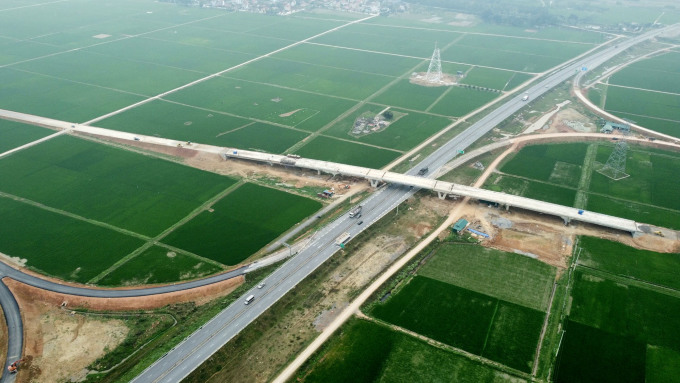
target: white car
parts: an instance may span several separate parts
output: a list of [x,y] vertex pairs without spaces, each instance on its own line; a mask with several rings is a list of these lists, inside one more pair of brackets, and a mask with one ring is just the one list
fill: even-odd
[[265,283],[261,283],[258,285],[257,286],[258,289],[262,289],[265,285]]

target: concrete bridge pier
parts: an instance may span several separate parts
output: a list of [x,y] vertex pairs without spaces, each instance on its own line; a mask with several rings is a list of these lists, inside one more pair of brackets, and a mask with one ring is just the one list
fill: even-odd
[[506,211],[509,211],[509,208],[512,206],[510,204],[506,204],[505,207]]
[[563,219],[565,226],[569,225],[569,224],[571,220],[571,218],[567,217],[560,217]]
[[442,200],[446,199],[446,197],[448,193],[442,192],[438,192],[438,195],[439,199],[443,199]]
[[376,179],[369,179],[369,180],[371,187],[376,188],[380,182],[380,180]]

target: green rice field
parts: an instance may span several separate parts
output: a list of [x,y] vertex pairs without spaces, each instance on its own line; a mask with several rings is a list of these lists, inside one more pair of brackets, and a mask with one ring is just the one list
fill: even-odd
[[54,133],[54,131],[36,126],[24,124],[7,120],[0,120],[0,153],[3,153],[9,150],[39,139]]
[[543,313],[535,310],[499,300],[492,297],[419,275],[415,277],[395,295],[384,303],[376,305],[371,313],[377,318],[399,326],[452,346],[496,361],[521,371],[529,372],[533,363],[533,357],[544,317]]
[[498,383],[509,382],[518,383],[527,381],[478,362],[446,350],[432,346],[423,341],[389,329],[381,325],[362,320],[352,319],[341,330],[339,336],[335,336],[329,343],[312,357],[313,363],[306,364],[295,376],[302,382],[351,382],[403,381],[405,377],[412,377],[416,370],[419,382],[433,383],[452,380],[462,383]]
[[556,269],[546,264],[523,255],[505,252],[485,247],[455,244],[444,244],[439,248],[434,256],[419,270],[418,274],[430,278],[482,293],[505,301],[537,310],[546,311]]
[[245,183],[188,222],[167,236],[164,242],[173,246],[187,250],[226,265],[236,265],[277,237],[283,232],[322,207],[317,201],[250,183]]
[[166,283],[197,278],[221,271],[221,267],[189,255],[158,246],[153,246],[115,269],[97,283],[103,286],[114,286],[141,285],[159,283]]
[[[235,183],[233,179],[198,170],[163,160],[67,136],[61,136],[14,154],[1,160],[0,175],[0,191],[84,217],[150,236],[156,235],[178,221],[212,197]],[[201,188],[193,187],[201,184]]]
[[84,283],[104,270],[144,243],[142,239],[113,230],[49,211],[4,197],[0,197],[0,213],[3,218],[0,222],[0,252],[24,262],[27,267],[36,271],[62,279]]
[[[626,171],[630,176],[619,180],[613,180],[596,171],[606,163],[614,148],[613,143],[587,144],[583,143],[526,146],[499,167],[502,174],[492,175],[486,183],[485,188],[533,198],[569,206],[574,206],[577,191],[584,192],[586,203],[583,207],[593,211],[675,229],[680,228],[680,203],[676,197],[676,192],[680,187],[680,179],[674,175],[680,170],[680,158],[676,153],[634,146],[627,152]],[[586,152],[589,147],[593,148],[594,158],[586,158]]]

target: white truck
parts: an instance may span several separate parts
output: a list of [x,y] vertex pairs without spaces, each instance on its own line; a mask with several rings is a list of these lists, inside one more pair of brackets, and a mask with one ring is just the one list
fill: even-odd
[[350,233],[349,232],[345,232],[338,237],[336,239],[335,244],[341,247],[344,247],[345,243],[348,242],[351,237]]
[[350,218],[357,218],[361,217],[362,206],[360,205],[357,206],[350,210],[349,215]]
[[522,98],[522,101],[527,101],[529,98],[529,94],[527,93],[525,93]]

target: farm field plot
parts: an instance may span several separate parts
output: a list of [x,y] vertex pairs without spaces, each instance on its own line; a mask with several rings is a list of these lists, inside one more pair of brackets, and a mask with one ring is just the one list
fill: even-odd
[[278,59],[287,60],[335,68],[339,68],[366,73],[379,75],[396,77],[405,74],[409,70],[422,63],[421,59],[397,56],[374,52],[370,52],[360,51],[338,47],[318,45],[313,43],[304,43],[280,52],[272,56]]
[[81,123],[102,115],[135,103],[142,100],[141,96],[121,92],[92,85],[82,84],[46,76],[19,71],[9,68],[0,68],[0,81],[3,85],[0,89],[0,108],[62,120]]
[[300,148],[295,150],[296,154],[305,157],[365,167],[381,168],[401,155],[402,152],[369,146],[324,136],[318,136]]
[[168,235],[163,242],[227,265],[236,265],[276,238],[289,228],[320,208],[322,204],[311,199],[253,184],[247,183],[242,185],[185,224]]
[[374,306],[371,314],[378,318],[416,332],[441,342],[496,361],[528,373],[533,363],[533,357],[545,314],[535,310],[499,300],[492,297],[436,280],[418,275],[411,280],[385,303]]
[[144,243],[141,239],[83,221],[55,213],[8,198],[0,197],[0,233],[0,253],[23,260],[28,268],[62,279],[78,282],[86,282]]
[[578,181],[580,177],[581,169],[585,156],[588,144],[582,143],[573,143],[568,144],[542,145],[527,146],[523,148],[509,160],[503,163],[500,170],[505,173],[534,179],[542,181],[548,181],[561,184],[567,186],[574,186]]
[[449,87],[426,87],[410,83],[408,79],[403,79],[394,84],[371,100],[375,103],[416,110],[424,111],[449,89]]
[[607,95],[605,109],[606,110],[615,114],[622,112],[629,114],[676,121],[680,121],[680,109],[676,106],[680,105],[680,94],[671,94],[612,86],[607,87]]
[[680,88],[680,70],[677,64],[680,60],[680,53],[676,52],[668,52],[668,53],[633,63],[614,74],[609,80],[609,84],[613,84],[634,87],[644,89],[677,93]]
[[61,136],[1,159],[0,174],[0,191],[11,194],[88,218],[93,219],[149,236],[156,235],[181,219],[209,199],[235,183],[232,179],[163,160],[67,136]]
[[522,255],[476,246],[453,244],[445,244],[440,247],[435,254],[417,273],[421,275],[475,291],[509,302],[537,310],[546,311],[556,271],[554,267]]
[[[135,65],[142,63],[153,66],[150,68],[160,67],[186,71],[197,72],[196,78],[221,71],[256,57],[252,54],[224,49],[217,49],[197,44],[185,44],[177,42],[156,39],[149,37],[120,40],[103,45],[99,45],[87,48],[85,52],[99,55],[112,60],[123,60],[131,62]],[[169,33],[165,29],[162,33]],[[137,70],[144,70],[141,66]],[[191,82],[187,81],[180,84]]]
[[[678,121],[667,119],[661,119],[648,116],[633,115],[628,113],[616,112],[616,115],[627,120],[643,127],[674,137],[680,137],[680,130]],[[589,93],[589,99],[591,94],[595,94],[594,93]]]
[[568,321],[556,367],[555,378],[555,383],[572,383],[576,382],[589,383],[621,383],[628,382],[633,383],[645,381],[645,344],[629,338],[617,336],[573,321]]
[[[183,70],[165,66],[130,61],[110,56],[106,56],[81,50],[40,59],[12,66],[15,69],[44,75],[53,78],[81,84],[90,85],[112,90],[132,93],[138,95],[152,96],[190,82],[202,77],[200,73]],[[99,68],[92,72],[91,68]],[[105,77],[101,73],[106,73]],[[141,77],[140,73],[145,73]]]
[[318,362],[304,366],[296,375],[302,382],[394,382],[412,379],[416,370],[419,382],[431,383],[454,380],[460,383],[494,383],[511,382],[518,383],[526,381],[499,371],[446,350],[441,349],[409,336],[389,329],[381,325],[362,320],[353,319],[344,326],[339,334],[332,338],[328,345],[312,358]]
[[9,150],[55,133],[54,131],[44,128],[12,121],[0,119],[0,153],[3,153]]
[[505,88],[507,84],[516,73],[517,72],[504,71],[480,67],[475,67],[459,82],[466,84],[474,85],[484,87],[501,90]]
[[306,137],[308,133],[250,120],[163,101],[153,101],[113,116],[98,122],[97,126],[106,128],[152,136],[156,136],[184,141],[188,141],[219,146],[230,146],[243,149],[262,150],[272,153],[281,153]]
[[360,100],[366,98],[388,84],[394,78],[386,76],[370,74],[346,69],[338,69],[329,67],[278,59],[266,58],[252,63],[246,66],[233,70],[223,76],[255,82],[275,85],[288,88],[302,90],[319,94]]
[[393,149],[402,150],[408,150],[450,124],[452,120],[446,118],[414,112],[409,112],[397,109],[390,109],[394,116],[388,127],[384,130],[356,136],[351,134],[356,119],[362,116],[372,118],[376,116],[386,108],[372,104],[367,104],[348,117],[336,123],[323,134],[343,139],[347,139]]
[[[502,41],[492,41],[491,37],[480,36],[487,40],[479,43],[480,37],[470,38],[474,35],[466,35],[466,37],[458,41],[445,52],[446,57],[455,57],[455,61],[473,65],[483,66],[487,67],[534,73],[542,72],[565,61],[561,57],[539,54],[537,50],[535,53],[526,53],[504,50],[501,45]],[[525,41],[526,46],[531,48],[532,44]],[[587,50],[583,47],[580,47],[583,51]],[[555,44],[562,46],[564,43]]]
[[115,286],[138,285],[173,282],[196,278],[215,273],[222,269],[213,264],[189,255],[158,246],[153,246],[120,266],[99,280],[98,284],[104,286]]
[[[244,13],[239,16],[232,16],[226,15],[217,19],[204,21],[198,24],[183,25],[176,28],[160,30],[143,36],[151,42],[161,42],[190,47],[199,48],[203,51],[212,50],[221,55],[232,55],[236,58],[249,56],[254,57],[274,51],[290,44],[290,42],[272,37],[258,36],[250,34],[245,39],[242,31],[235,31],[225,30],[224,27],[239,23],[240,17],[249,18]],[[228,63],[233,61],[226,56],[226,61],[213,63],[213,65],[221,65],[224,70],[229,67]],[[171,59],[177,60],[178,58],[170,56]],[[250,19],[255,23],[257,19]]]
[[511,194],[558,204],[568,206],[572,206],[575,200],[576,194],[576,190],[570,188],[562,187],[553,184],[529,180],[512,176],[502,175],[493,175],[487,182],[485,188],[496,191],[502,191]]
[[632,248],[620,243],[594,237],[580,237],[579,245],[582,249],[579,256],[579,264],[617,275],[624,276],[657,284],[680,290],[680,282],[677,277],[676,270],[680,269],[680,254],[674,253],[660,253]]
[[353,106],[357,102],[268,85],[218,77],[204,82],[170,95],[165,98],[189,105],[232,114],[238,116],[247,117],[310,131],[316,131]]
[[680,352],[680,332],[676,331],[680,323],[680,297],[652,290],[654,286],[626,284],[621,280],[613,281],[599,276],[591,275],[589,271],[582,271],[577,268],[574,277],[574,286],[571,294],[573,301],[570,313],[570,320],[614,334],[634,339],[641,342],[672,349]]
[[[680,211],[680,201],[677,197],[677,192],[680,188],[680,179],[676,176],[680,170],[680,158],[659,154],[655,154],[642,150],[628,150],[626,164],[626,172],[630,177],[615,181],[598,173],[593,174],[589,191],[612,196],[631,201],[650,204],[661,207]],[[612,146],[599,145],[596,160],[601,163],[606,163],[613,150]]]
[[638,222],[647,223],[677,230],[680,230],[680,212],[674,210],[661,208],[645,204],[637,203],[630,201],[597,194],[588,194],[587,209],[592,211],[596,211],[601,213],[634,220]]
[[430,112],[448,116],[459,117],[463,116],[484,105],[490,102],[499,96],[498,93],[480,90],[457,87],[451,87],[441,100],[430,106]]
[[10,65],[18,62],[35,58],[54,53],[60,50],[58,47],[40,44],[30,41],[16,41],[9,39],[5,40],[0,40],[0,65]]

